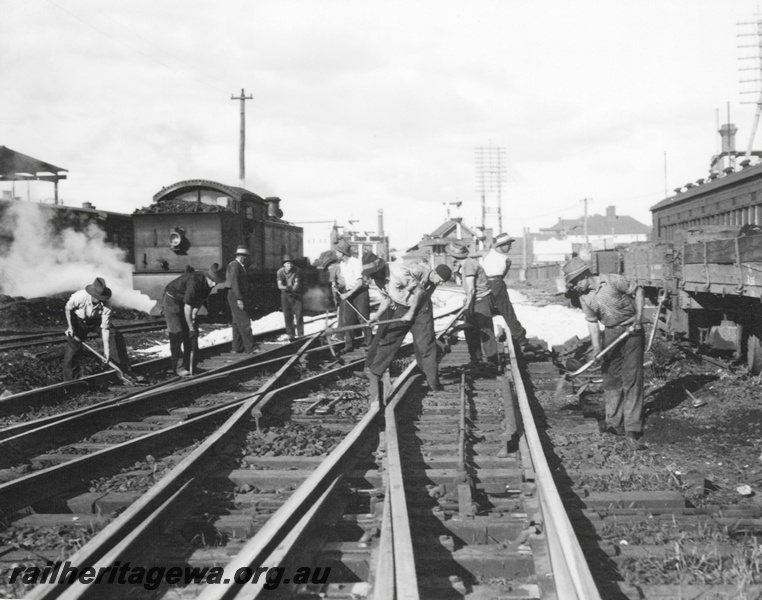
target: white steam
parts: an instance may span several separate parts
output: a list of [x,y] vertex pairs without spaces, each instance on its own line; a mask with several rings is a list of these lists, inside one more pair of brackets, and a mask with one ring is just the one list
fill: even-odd
[[19,201],[11,204],[0,222],[0,237],[11,241],[0,247],[0,292],[10,296],[38,297],[79,290],[92,283],[96,277],[102,277],[112,292],[113,305],[149,312],[156,302],[132,287],[132,265],[125,260],[125,252],[105,241],[105,232],[92,223],[82,232],[67,228],[58,234],[51,226],[42,208],[36,203]]

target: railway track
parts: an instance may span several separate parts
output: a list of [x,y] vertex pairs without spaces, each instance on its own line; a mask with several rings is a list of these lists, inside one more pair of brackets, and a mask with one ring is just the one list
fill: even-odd
[[[284,383],[311,347],[304,341],[296,354],[280,357],[274,374],[248,382],[244,395],[223,400],[223,406],[198,411],[211,419],[208,431],[176,451],[157,452],[158,444],[150,444],[135,453],[137,474],[123,474],[70,501],[69,513],[48,513],[57,527],[63,514],[87,525],[84,544],[66,553],[72,565],[88,565],[108,578],[119,566],[177,574],[177,578],[114,584],[79,581],[67,586],[44,584],[27,590],[29,598],[140,597],[223,599],[268,596],[310,598],[571,598],[729,598],[762,592],[740,580],[733,584],[696,586],[656,583],[643,565],[659,563],[664,568],[721,568],[739,547],[753,552],[754,544],[738,545],[739,536],[759,533],[762,511],[747,507],[689,507],[685,482],[663,481],[649,473],[564,463],[562,448],[575,435],[593,447],[599,436],[597,421],[568,410],[546,410],[542,395],[554,390],[558,374],[551,362],[522,362],[508,340],[502,354],[504,364],[497,374],[469,366],[465,344],[454,344],[439,363],[444,390],[433,392],[423,386],[413,364],[385,384],[387,407],[365,409],[364,383],[348,374],[362,367],[361,352],[334,372],[322,367],[314,380],[301,373]],[[29,484],[21,493],[2,496],[4,484],[0,486],[0,501],[30,520],[45,520],[42,509],[60,508],[62,500],[46,495],[33,503],[25,501],[42,486]],[[0,561],[32,562],[64,560],[50,551],[15,548],[16,554],[0,551]],[[255,370],[255,364],[209,376],[220,382]],[[146,487],[122,493],[117,486],[136,475]],[[319,377],[333,378],[331,385],[302,396]],[[165,457],[172,457],[158,478],[151,474]],[[681,544],[666,547],[658,541],[681,537]],[[614,448],[626,462],[629,450],[623,445]],[[184,579],[189,572],[206,574],[196,581]],[[634,481],[648,482],[637,490]]]

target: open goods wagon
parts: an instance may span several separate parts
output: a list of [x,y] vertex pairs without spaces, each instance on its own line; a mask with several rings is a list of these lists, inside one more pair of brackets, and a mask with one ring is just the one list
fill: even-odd
[[[672,241],[638,242],[619,249],[621,259],[619,271],[641,284],[652,304],[650,312],[654,312],[661,294],[666,293],[665,310],[659,325],[696,343],[722,351],[733,352],[736,358],[746,358],[750,371],[756,375],[762,371],[762,241],[762,228],[747,225],[739,227],[715,226],[679,230]],[[606,264],[615,266],[616,262],[609,260]]]

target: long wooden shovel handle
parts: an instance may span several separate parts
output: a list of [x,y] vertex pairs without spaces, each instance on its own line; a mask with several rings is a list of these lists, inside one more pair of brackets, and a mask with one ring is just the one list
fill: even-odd
[[567,378],[572,378],[577,376],[589,369],[624,340],[631,335],[635,331],[630,327],[622,333],[605,348],[598,353],[593,359],[572,373],[567,374]]
[[93,354],[114,370],[123,382],[129,385],[134,385],[134,382],[125,376],[124,372],[120,368],[120,367],[113,362],[107,359],[94,348],[76,336],[70,336],[80,343]]

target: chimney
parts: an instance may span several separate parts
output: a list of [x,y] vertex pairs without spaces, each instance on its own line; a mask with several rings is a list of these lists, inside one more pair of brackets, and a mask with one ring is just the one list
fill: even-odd
[[734,166],[735,160],[733,154],[736,150],[735,143],[735,136],[737,129],[734,124],[725,124],[720,127],[719,132],[721,136],[721,153],[727,155],[727,166]]
[[616,218],[616,213],[615,206],[611,205],[613,206],[608,206],[606,209],[606,216],[608,219],[612,219]]
[[269,197],[264,200],[267,204],[268,214],[269,217],[277,218],[281,218],[283,215],[283,213],[279,206],[281,199],[277,197]]
[[384,237],[384,230],[383,213],[383,209],[378,209],[378,226],[377,235],[382,238]]

